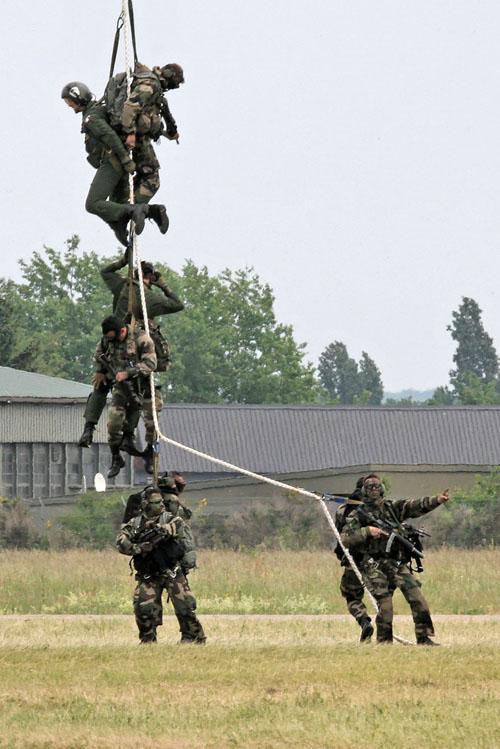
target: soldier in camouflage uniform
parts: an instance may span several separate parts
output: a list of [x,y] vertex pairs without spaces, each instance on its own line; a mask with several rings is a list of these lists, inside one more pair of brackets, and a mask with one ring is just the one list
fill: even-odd
[[[108,473],[108,479],[116,476],[125,463],[120,454],[120,444],[122,443],[124,423],[135,430],[142,410],[145,423],[147,447],[143,455],[145,463],[145,470],[149,473],[153,473],[153,444],[155,440],[155,432],[149,376],[156,368],[157,360],[154,343],[144,330],[126,325],[118,317],[110,316],[103,321],[102,328],[103,336],[96,349],[94,359],[96,370],[93,380],[95,388],[108,381],[114,381],[112,389],[112,400],[108,415],[108,439],[112,456],[112,463]],[[155,411],[160,412],[163,406],[161,395],[156,392]]]
[[[161,275],[155,271],[151,263],[143,261],[141,265],[143,276],[145,299],[150,329],[159,328],[154,319],[162,315],[175,313],[184,310],[184,305],[173,291],[169,288]],[[128,313],[129,279],[116,272],[128,264],[128,252],[121,259],[100,269],[101,276],[113,295],[113,315],[121,319],[126,319]],[[79,447],[90,447],[93,440],[93,432],[105,407],[107,396],[111,387],[111,381],[107,380],[94,388],[87,401],[84,415],[85,421],[84,430],[78,443]],[[120,449],[125,451],[132,455],[140,454],[136,448],[133,439],[134,428],[126,424]],[[139,327],[143,325],[139,283],[135,278],[132,282],[134,288],[133,303],[133,314]],[[158,287],[162,293],[153,292],[153,286]]]
[[[135,171],[136,165],[120,138],[109,124],[105,107],[95,101],[88,87],[81,82],[70,82],[62,89],[61,97],[74,112],[82,114],[82,131],[85,135],[85,146],[88,154],[87,159],[97,171],[91,185],[86,202],[86,210],[98,216],[109,224],[122,244],[127,245],[127,224],[131,218],[136,224],[136,232],[140,233],[144,227],[145,215],[144,207],[128,204],[128,195],[117,201],[108,199],[113,193],[124,176]],[[128,185],[128,177],[123,181]]]
[[[420,589],[421,585],[403,559],[403,552],[400,545],[393,543],[388,557],[385,551],[388,533],[375,526],[366,524],[355,510],[349,517],[341,535],[343,545],[361,555],[360,568],[366,584],[376,599],[379,609],[376,620],[377,630],[377,643],[392,643],[393,604],[392,599],[395,588],[400,589],[410,606],[414,622],[417,642],[420,645],[437,645],[430,638],[435,634],[428,604]],[[410,518],[416,518],[431,511],[449,500],[447,489],[441,495],[411,500],[386,500],[384,487],[378,478],[366,478],[361,491],[365,509],[377,520],[399,524]]]
[[[360,642],[369,642],[374,631],[367,609],[363,601],[365,590],[351,566],[340,545],[338,543],[335,552],[344,570],[340,584],[340,593],[346,601],[349,613],[357,622],[361,628]],[[337,510],[335,516],[335,526],[341,535],[350,514],[362,503],[361,490],[365,477],[360,477],[357,482],[355,490]],[[363,557],[352,550],[353,561],[358,565]]]
[[[169,64],[162,67],[153,67],[151,72],[146,66],[138,64],[134,72],[141,77],[133,78],[130,97],[125,102],[122,114],[120,133],[124,139],[126,147],[131,149],[136,166],[134,181],[135,199],[136,203],[148,204],[160,187],[159,171],[160,166],[151,141],[157,140],[163,135],[170,140],[180,140],[175,121],[170,112],[167,101],[163,98],[163,92],[178,88],[184,81],[183,70],[178,64]],[[163,216],[159,216],[155,206],[146,206],[146,215],[156,221],[160,227]],[[122,199],[125,184],[123,180],[117,186],[116,196],[118,200]],[[166,123],[166,129],[163,129],[162,115]],[[144,77],[149,72],[151,77]]]
[[[156,487],[148,487],[142,501],[143,511],[123,525],[116,542],[119,552],[132,556],[136,574],[137,586],[134,593],[134,611],[141,643],[152,643],[157,641],[157,627],[162,625],[162,593],[165,588],[173,606],[179,624],[181,635],[181,643],[204,644],[206,640],[205,633],[195,613],[196,602],[180,564],[184,551],[184,522],[180,516],[175,516],[165,510],[161,492]],[[134,536],[143,529],[153,526],[159,527],[165,535],[155,546],[152,542],[134,543]]]

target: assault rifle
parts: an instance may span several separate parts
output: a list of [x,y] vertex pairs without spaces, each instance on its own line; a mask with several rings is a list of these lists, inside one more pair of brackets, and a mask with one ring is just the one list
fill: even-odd
[[158,525],[157,524],[150,526],[144,526],[143,528],[136,531],[131,538],[132,543],[135,544],[150,543],[154,547],[167,537],[166,531]]
[[[128,379],[126,379],[119,382],[118,384],[123,385],[128,392],[131,397],[131,399],[137,406],[142,407],[141,402],[131,383]],[[108,359],[105,354],[101,354],[98,358],[99,362],[107,369],[109,373],[112,377],[115,382],[117,382],[116,377],[117,373],[115,369]]]
[[[400,544],[403,560],[410,563],[414,560],[416,565],[416,571],[420,573],[423,569],[421,560],[424,558],[422,542],[422,537],[431,535],[422,529],[416,528],[410,524],[406,523],[397,524],[388,520],[384,521],[377,518],[367,511],[361,506],[357,511],[357,515],[365,526],[370,525],[385,531],[388,535],[385,551],[386,556],[389,557],[394,543]],[[400,534],[399,529],[402,529],[405,535]]]

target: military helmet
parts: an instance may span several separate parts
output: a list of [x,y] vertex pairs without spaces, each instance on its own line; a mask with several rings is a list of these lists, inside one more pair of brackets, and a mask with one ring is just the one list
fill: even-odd
[[165,493],[171,493],[179,495],[184,490],[186,483],[184,477],[176,471],[167,471],[158,480],[159,488]]
[[[151,262],[145,261],[141,261],[141,268],[143,277],[154,275],[155,271],[154,265]],[[138,269],[135,269],[134,274],[137,280],[139,275],[138,273]]]
[[65,85],[61,93],[61,99],[69,99],[80,105],[84,105],[91,101],[93,95],[89,88],[83,83],[77,81],[73,81]]
[[171,63],[161,67],[161,77],[165,85],[166,89],[174,89],[179,88],[180,84],[184,84],[184,75],[182,67],[179,64]]

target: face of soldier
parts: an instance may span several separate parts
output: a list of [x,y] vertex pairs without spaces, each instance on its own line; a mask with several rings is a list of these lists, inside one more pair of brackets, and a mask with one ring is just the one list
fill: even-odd
[[83,109],[82,105],[76,103],[76,102],[69,98],[65,98],[64,100],[67,105],[76,113],[80,113]]
[[[104,336],[105,337],[110,341],[115,341],[115,340],[117,336],[116,331],[112,330],[107,332]],[[120,331],[118,338],[119,341],[123,341],[125,338],[127,334],[127,329],[125,325]]]
[[382,483],[377,479],[367,479],[364,484],[364,492],[367,499],[369,501],[376,503],[380,500],[382,500],[384,492]]
[[162,497],[162,495],[158,493],[155,493],[150,495],[148,499],[147,508],[147,514],[154,516],[161,514],[164,508]]

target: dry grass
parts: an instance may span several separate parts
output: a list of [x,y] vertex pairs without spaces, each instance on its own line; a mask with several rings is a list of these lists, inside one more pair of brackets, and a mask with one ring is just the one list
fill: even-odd
[[[345,613],[345,604],[338,592],[341,570],[334,556],[327,552],[261,552],[243,553],[204,551],[199,556],[200,569],[192,573],[191,580],[202,613],[292,614],[297,613]],[[127,558],[111,550],[104,552],[76,550],[64,552],[6,552],[0,556],[0,614],[23,613],[129,614],[134,580],[129,575]],[[426,570],[422,576],[423,588],[433,611],[441,613],[485,614],[500,613],[500,579],[496,572],[500,565],[500,550],[458,551],[447,549],[426,554]],[[395,597],[396,612],[406,613],[409,608],[398,593]]]
[[[178,647],[175,619],[167,618],[157,646],[138,646],[133,618],[107,619],[0,618],[0,737],[1,747],[91,748],[112,747],[245,747],[253,748],[282,747],[403,747],[497,747],[500,728],[500,666],[498,660],[500,621],[440,621],[439,637],[451,647],[433,649],[355,644],[359,631],[351,621],[208,619],[204,622],[209,639],[207,647]],[[407,619],[397,622],[398,633],[411,637],[411,624]]]

